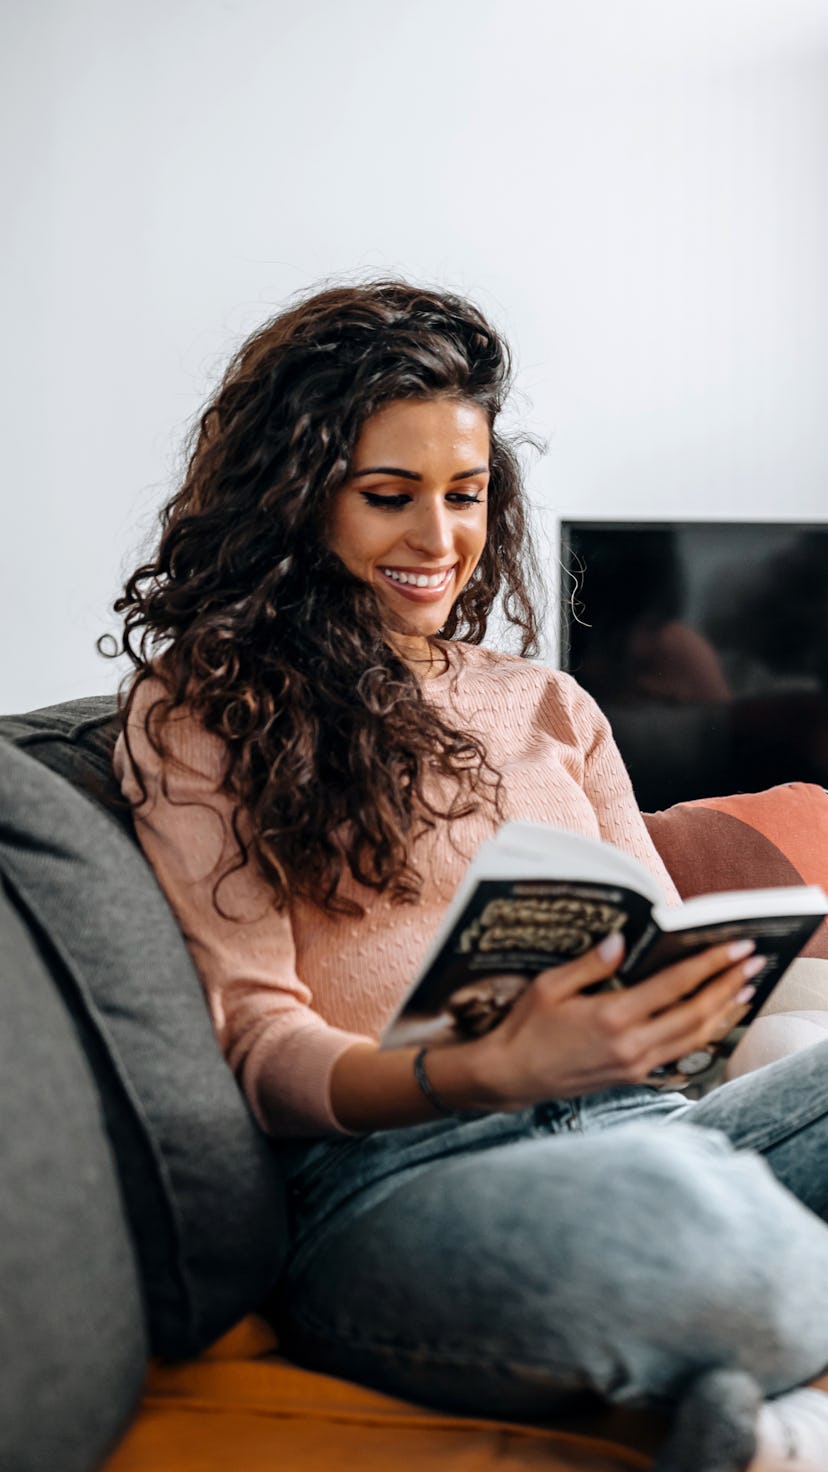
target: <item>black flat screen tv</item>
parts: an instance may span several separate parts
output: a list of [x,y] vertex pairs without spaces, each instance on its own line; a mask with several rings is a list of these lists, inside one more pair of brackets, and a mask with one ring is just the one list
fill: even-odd
[[591,693],[608,716],[631,775],[640,807],[649,812],[694,798],[760,790],[786,781],[809,781],[828,787],[828,524],[578,521],[561,524],[562,595],[561,664]]

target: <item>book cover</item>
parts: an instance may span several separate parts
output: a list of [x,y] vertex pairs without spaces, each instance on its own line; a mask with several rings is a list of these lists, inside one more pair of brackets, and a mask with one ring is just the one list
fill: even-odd
[[[625,953],[617,975],[591,989],[631,985],[681,959],[721,942],[750,937],[767,962],[755,980],[756,994],[742,1025],[712,1050],[718,1056],[728,1053],[828,911],[828,897],[816,886],[740,891],[698,897],[673,908],[659,902],[655,880],[635,860],[606,844],[535,824],[507,824],[477,852],[405,1001],[382,1035],[382,1047],[441,1045],[478,1037],[496,1027],[537,972],[580,957],[614,930],[624,937]],[[567,864],[578,877],[563,877]],[[710,1060],[697,1060],[699,1070]]]

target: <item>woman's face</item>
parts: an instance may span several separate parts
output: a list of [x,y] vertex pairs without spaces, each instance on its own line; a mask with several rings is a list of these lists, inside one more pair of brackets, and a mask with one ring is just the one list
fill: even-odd
[[353,574],[372,585],[389,609],[391,626],[404,637],[394,644],[417,645],[444,626],[453,605],[480,559],[486,541],[490,435],[486,416],[475,403],[446,398],[394,401],[367,420],[356,444],[348,479],[333,499],[328,527],[327,543]]

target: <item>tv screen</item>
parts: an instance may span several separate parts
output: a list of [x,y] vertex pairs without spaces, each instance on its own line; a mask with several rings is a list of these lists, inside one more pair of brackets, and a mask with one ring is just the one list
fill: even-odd
[[610,719],[642,809],[652,811],[687,799],[748,791],[797,780],[828,786],[828,524],[564,521],[562,525],[562,663],[595,698]]

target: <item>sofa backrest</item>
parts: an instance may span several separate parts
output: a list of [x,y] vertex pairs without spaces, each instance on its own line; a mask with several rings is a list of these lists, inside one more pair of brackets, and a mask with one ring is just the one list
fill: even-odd
[[0,735],[66,779],[105,809],[118,816],[127,832],[133,831],[131,821],[122,801],[111,763],[112,755],[119,728],[116,697],[104,695],[80,698],[18,715],[0,716]]
[[101,1126],[101,1098],[71,1018],[54,985],[48,959],[0,880],[0,1088],[2,1183],[0,1201],[0,1467],[9,1472],[88,1472],[98,1468],[131,1417],[143,1387],[147,1350],[144,1299],[122,1193],[108,1138]]
[[0,875],[43,955],[98,1085],[103,1120],[117,1167],[146,1295],[152,1349],[169,1358],[189,1355],[200,1349],[266,1296],[278,1276],[286,1245],[283,1190],[276,1149],[259,1131],[216,1044],[201,989],[180,931],[154,876],[131,835],[130,816],[117,806],[118,795],[108,762],[116,732],[114,698],[77,701],[20,716],[0,718]]

